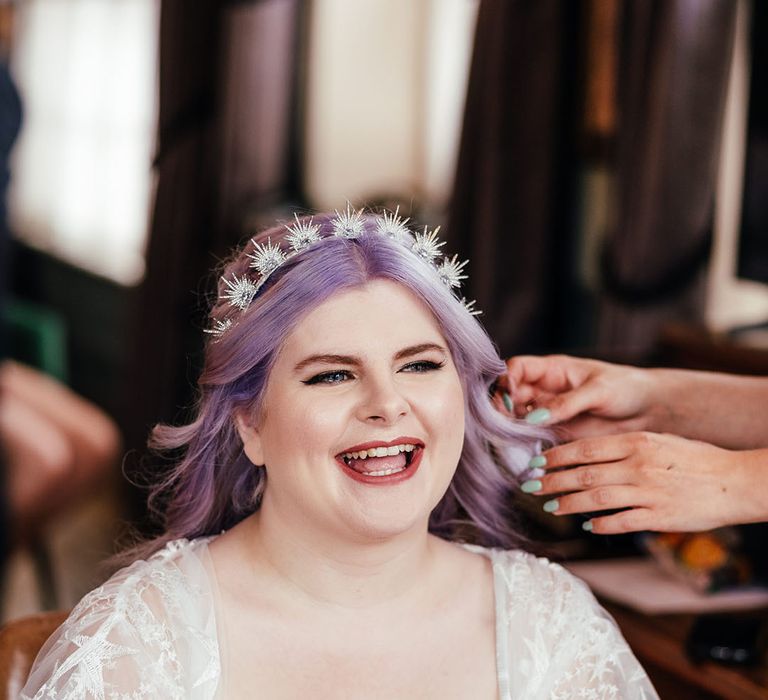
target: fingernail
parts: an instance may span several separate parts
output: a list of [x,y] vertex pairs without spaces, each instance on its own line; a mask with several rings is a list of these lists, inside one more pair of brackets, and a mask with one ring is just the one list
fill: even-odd
[[593,524],[591,520],[582,523],[582,529],[590,533],[593,529]]
[[553,499],[548,501],[543,504],[543,509],[545,512],[552,513],[558,510],[559,506],[559,502],[558,499]]
[[502,400],[505,407],[508,412],[513,412],[513,404],[510,397],[508,393],[504,392],[502,394]]
[[547,458],[543,455],[536,455],[529,460],[528,467],[531,468],[541,468],[547,466]]
[[524,482],[521,486],[521,491],[528,493],[533,493],[542,490],[542,482],[539,480],[529,480]]
[[539,408],[529,412],[525,418],[526,422],[533,425],[537,425],[545,422],[549,420],[551,416],[551,414],[549,410],[545,408]]

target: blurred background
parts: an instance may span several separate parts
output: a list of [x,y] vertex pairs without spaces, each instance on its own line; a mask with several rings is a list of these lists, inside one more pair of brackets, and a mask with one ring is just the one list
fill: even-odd
[[[14,364],[4,396],[31,382],[40,419],[90,467],[62,466],[55,454],[16,503],[13,478],[6,475],[4,616],[71,604],[104,575],[97,567],[127,520],[147,530],[142,490],[122,478],[141,467],[148,430],[157,422],[183,421],[191,408],[214,266],[239,242],[263,225],[297,211],[388,204],[418,222],[442,226],[450,250],[470,259],[467,297],[474,298],[502,354],[564,352],[642,364],[652,363],[768,374],[768,104],[766,100],[768,5],[746,0],[344,0],[22,0],[0,3],[2,69],[0,97],[3,353],[37,372],[23,377]],[[566,523],[555,538],[573,534]]]

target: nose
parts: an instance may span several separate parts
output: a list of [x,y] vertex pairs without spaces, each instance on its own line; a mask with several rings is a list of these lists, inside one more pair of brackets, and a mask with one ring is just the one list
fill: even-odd
[[380,423],[384,425],[393,424],[410,411],[410,404],[391,376],[384,377],[369,377],[366,383],[365,390],[359,409],[359,418],[366,422]]

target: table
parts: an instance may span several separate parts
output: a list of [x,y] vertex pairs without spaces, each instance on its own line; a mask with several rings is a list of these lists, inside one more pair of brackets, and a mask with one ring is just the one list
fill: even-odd
[[613,615],[627,641],[655,684],[661,698],[676,700],[709,700],[716,698],[731,700],[768,700],[768,666],[744,669],[712,663],[692,664],[684,652],[684,642],[695,615],[671,615],[649,616],[601,599],[601,604]]

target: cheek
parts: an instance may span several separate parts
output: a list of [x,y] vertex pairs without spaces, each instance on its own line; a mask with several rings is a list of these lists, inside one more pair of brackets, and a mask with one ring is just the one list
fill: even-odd
[[288,461],[295,461],[298,455],[310,452],[315,453],[327,443],[328,445],[338,432],[339,423],[344,411],[338,410],[328,410],[328,405],[324,406],[302,400],[296,401],[282,402],[272,408],[265,422],[263,432],[265,457],[273,463]]
[[463,391],[457,377],[456,380],[445,384],[431,395],[429,403],[433,426],[445,432],[450,438],[451,443],[463,444],[463,437],[465,417],[465,405]]

